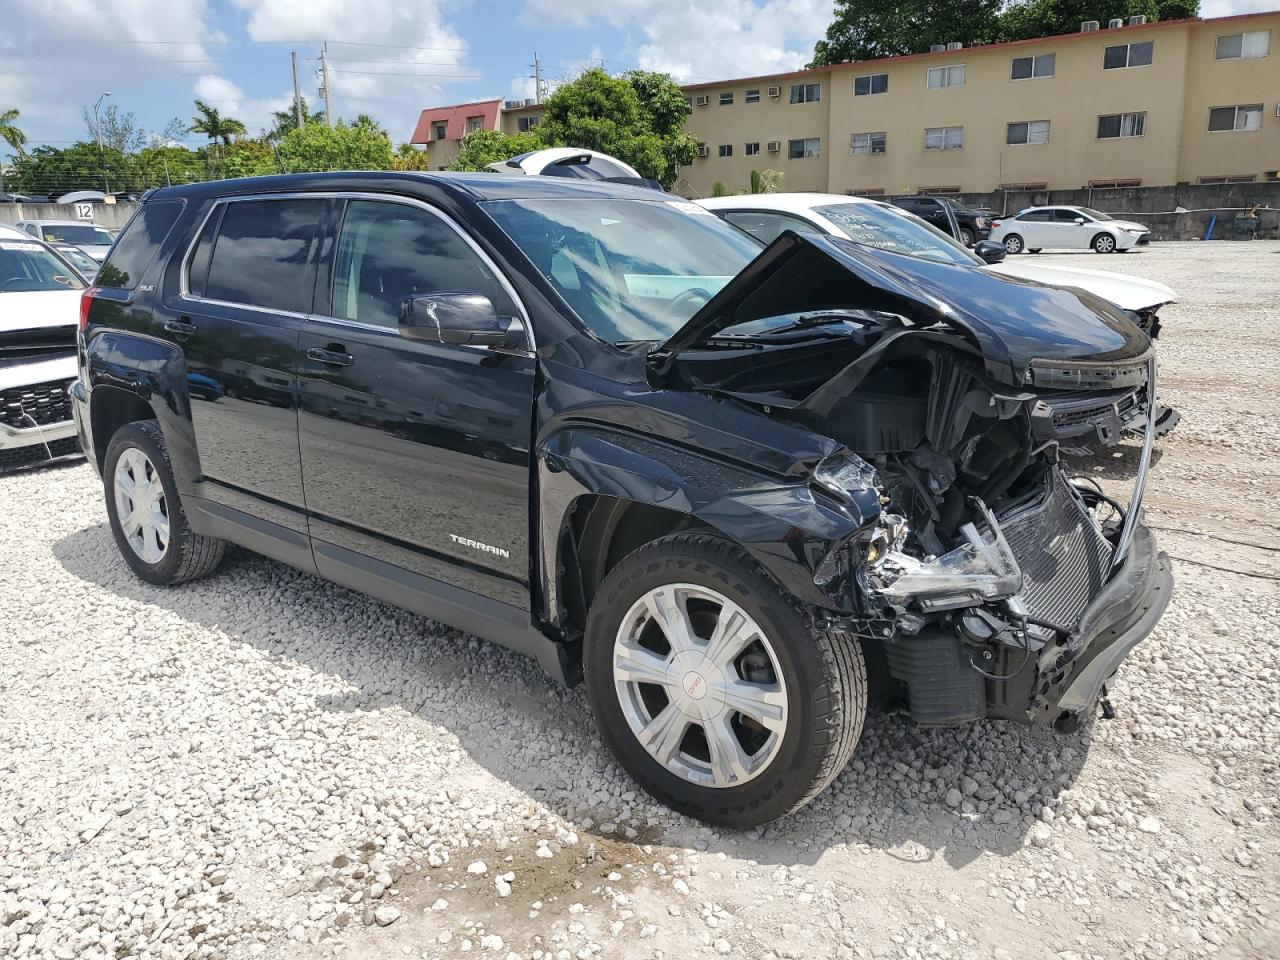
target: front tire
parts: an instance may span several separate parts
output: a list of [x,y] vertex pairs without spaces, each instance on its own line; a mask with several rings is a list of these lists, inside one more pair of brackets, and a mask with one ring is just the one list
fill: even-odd
[[1100,233],[1094,236],[1091,246],[1094,252],[1101,254],[1110,254],[1116,252],[1117,244],[1115,237],[1108,233]]
[[603,737],[629,774],[649,793],[679,812],[710,823],[743,829],[781,817],[803,806],[824,789],[846,765],[860,737],[867,704],[867,675],[861,649],[853,638],[813,628],[795,600],[780,590],[739,546],[711,534],[681,532],[644,545],[622,560],[601,583],[588,616],[583,651],[587,692]]
[[967,247],[972,247],[974,243],[975,237],[973,231],[967,228],[960,228],[960,242]]
[[130,567],[141,579],[156,585],[174,585],[212,573],[221,561],[225,546],[222,540],[193,533],[184,514],[161,430],[155,419],[128,423],[115,433],[108,446],[103,471],[104,488],[110,525],[119,550]]
[[1012,255],[1016,255],[1022,252],[1024,248],[1024,242],[1022,237],[1017,234],[1011,234],[1005,237],[1004,242],[1007,254]]

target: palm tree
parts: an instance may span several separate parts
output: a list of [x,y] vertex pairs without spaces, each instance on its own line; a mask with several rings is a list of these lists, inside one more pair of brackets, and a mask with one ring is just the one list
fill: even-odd
[[385,137],[389,138],[387,131],[378,124],[376,120],[366,113],[359,113],[352,122],[352,126],[357,127],[365,127],[375,131]]
[[11,109],[4,111],[0,111],[0,140],[4,140],[14,150],[18,157],[24,156],[24,148],[27,141],[26,135],[16,126],[15,122],[19,116],[19,109]]
[[224,145],[230,145],[234,137],[245,135],[247,131],[245,125],[239,120],[229,117],[222,117],[215,108],[197,99],[195,105],[198,114],[189,128],[189,132],[204,133],[215,145],[220,139]]

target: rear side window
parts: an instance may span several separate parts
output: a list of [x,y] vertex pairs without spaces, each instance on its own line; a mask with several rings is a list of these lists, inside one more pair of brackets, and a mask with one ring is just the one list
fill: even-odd
[[300,313],[310,312],[313,288],[308,261],[311,245],[327,201],[320,199],[285,199],[281,200],[240,201],[227,204],[210,259],[204,297],[208,299]]
[[110,251],[108,258],[99,271],[94,281],[97,286],[132,290],[138,285],[161,245],[168,236],[181,213],[184,203],[180,200],[146,202],[130,221]]

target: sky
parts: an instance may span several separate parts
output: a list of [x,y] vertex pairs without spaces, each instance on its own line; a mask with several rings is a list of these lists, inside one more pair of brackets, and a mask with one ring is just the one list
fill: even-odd
[[[252,135],[272,126],[272,111],[289,108],[292,99],[291,50],[298,53],[300,86],[312,109],[319,107],[318,76],[320,45],[327,40],[335,115],[347,118],[366,112],[382,123],[396,143],[409,139],[420,109],[495,97],[533,97],[532,65],[535,53],[552,85],[596,63],[613,72],[637,67],[668,72],[684,83],[785,71],[804,65],[831,20],[833,0],[515,0],[61,0],[4,0],[4,29],[0,34],[0,112],[16,107],[31,145],[63,146],[89,137],[81,112],[108,91],[107,103],[137,115],[147,130],[160,132],[173,117],[189,123],[196,97],[243,121]],[[1280,0],[1203,0],[1201,16],[1220,16],[1276,8]],[[189,146],[203,142],[199,135],[188,135]]]

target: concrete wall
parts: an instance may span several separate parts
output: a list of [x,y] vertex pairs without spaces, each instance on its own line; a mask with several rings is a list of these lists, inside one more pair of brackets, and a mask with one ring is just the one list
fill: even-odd
[[[20,220],[78,220],[74,204],[32,203],[15,204],[11,203],[0,203],[0,223],[13,224]],[[123,201],[112,204],[100,203],[94,205],[94,217],[92,223],[113,230],[123,228],[139,205],[135,202]]]

